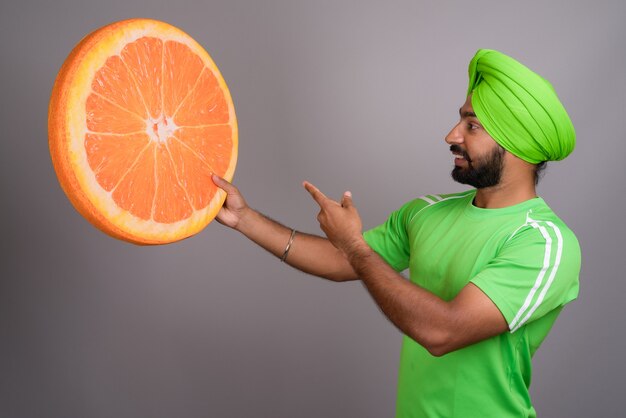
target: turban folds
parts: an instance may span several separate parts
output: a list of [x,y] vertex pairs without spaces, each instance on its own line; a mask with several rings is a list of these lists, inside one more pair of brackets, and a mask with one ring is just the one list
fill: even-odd
[[469,83],[467,95],[472,95],[471,101],[474,112],[489,135],[505,149],[520,158],[532,164],[550,160],[562,160],[573,151],[575,144],[575,130],[567,113],[549,82],[512,58],[494,50],[480,49],[469,63]]

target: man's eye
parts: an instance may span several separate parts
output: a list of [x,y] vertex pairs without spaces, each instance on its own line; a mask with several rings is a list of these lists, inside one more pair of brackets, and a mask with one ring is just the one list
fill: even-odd
[[479,128],[479,126],[471,123],[470,123],[468,123],[467,127],[469,128],[467,129],[474,130]]

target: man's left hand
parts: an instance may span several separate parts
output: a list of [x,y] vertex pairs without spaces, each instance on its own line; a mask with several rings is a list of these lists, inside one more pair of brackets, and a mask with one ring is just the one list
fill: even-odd
[[362,225],[360,217],[352,201],[352,196],[349,191],[345,192],[340,203],[325,196],[318,188],[306,181],[302,184],[320,207],[320,211],[317,218],[321,228],[333,245],[348,255],[357,250],[368,247],[362,236]]

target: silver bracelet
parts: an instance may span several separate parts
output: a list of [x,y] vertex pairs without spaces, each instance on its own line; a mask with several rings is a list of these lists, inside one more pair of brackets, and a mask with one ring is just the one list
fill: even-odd
[[288,254],[293,242],[296,233],[296,229],[292,229],[290,237],[286,247],[280,261],[283,262],[286,260]]

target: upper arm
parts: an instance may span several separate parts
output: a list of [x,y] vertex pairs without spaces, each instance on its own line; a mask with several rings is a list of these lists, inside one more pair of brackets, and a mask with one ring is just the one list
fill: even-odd
[[468,283],[454,299],[449,304],[451,319],[447,342],[445,350],[447,352],[455,350],[505,332],[508,328],[507,321],[497,306],[483,291],[472,283]]
[[450,304],[451,328],[449,335],[449,345],[454,349],[480,341],[507,331],[514,332],[528,324],[559,309],[578,295],[578,276],[580,268],[580,249],[574,235],[566,227],[549,222],[529,226],[510,239],[499,252],[497,256],[475,275]]
[[515,331],[561,307],[577,297],[578,291],[578,277],[580,269],[580,248],[576,239],[572,232],[562,225],[539,221],[521,231],[506,243],[499,253],[485,268],[472,278],[471,282],[478,287],[489,297],[502,313],[511,332]]

